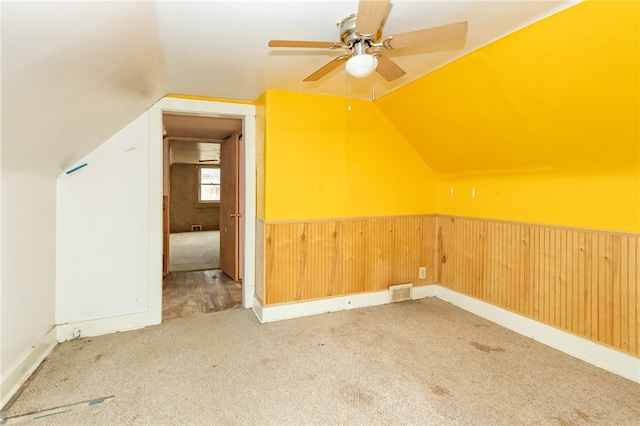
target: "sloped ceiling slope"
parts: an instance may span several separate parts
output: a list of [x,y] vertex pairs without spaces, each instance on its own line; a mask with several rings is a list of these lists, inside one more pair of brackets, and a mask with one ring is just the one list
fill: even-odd
[[153,4],[149,2],[2,2],[2,170],[11,169],[57,175],[138,116],[164,95],[163,69]]
[[404,135],[426,162],[440,175],[472,174],[511,170],[581,173],[620,170],[638,170],[640,159],[639,116],[639,4],[635,2],[585,2],[536,23],[481,49],[378,100],[376,104]]

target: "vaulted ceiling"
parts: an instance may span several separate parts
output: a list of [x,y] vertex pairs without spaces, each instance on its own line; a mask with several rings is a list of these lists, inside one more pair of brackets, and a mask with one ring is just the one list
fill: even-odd
[[593,2],[583,3],[538,22],[476,51],[376,101],[377,105],[438,175],[470,175],[511,172],[528,173],[558,173],[586,175],[597,173],[638,173],[640,154],[639,28],[637,2]]
[[573,5],[577,1],[395,1],[384,28],[385,35],[462,21],[469,21],[468,35],[463,49],[444,52],[432,52],[413,48],[388,54],[408,73],[390,84],[377,75],[359,80],[347,76],[343,68],[337,69],[318,82],[304,83],[302,79],[341,53],[298,49],[276,50],[267,47],[269,39],[338,40],[336,21],[357,10],[358,1],[168,1],[146,2],[134,1],[92,2],[2,2],[2,167],[17,170],[26,167],[56,175],[131,121],[168,93],[254,101],[266,88],[371,99],[373,91],[382,96],[468,53],[540,19]]
[[343,54],[343,50],[307,49],[284,49],[268,48],[267,43],[270,39],[339,41],[338,20],[358,10],[358,1],[220,1],[198,2],[157,2],[156,7],[159,40],[164,62],[168,92],[254,101],[266,88],[370,99],[372,87],[381,96],[463,55],[577,2],[570,1],[394,1],[384,27],[384,35],[393,34],[468,20],[469,28],[466,42],[462,48],[451,51],[436,52],[418,48],[402,49],[387,52],[408,74],[391,84],[376,74],[369,78],[356,79],[347,75],[342,67],[313,84],[301,80],[334,58]]

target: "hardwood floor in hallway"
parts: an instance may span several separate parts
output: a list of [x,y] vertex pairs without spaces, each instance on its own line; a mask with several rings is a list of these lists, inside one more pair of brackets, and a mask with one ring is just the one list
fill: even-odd
[[207,271],[184,272],[171,272],[163,279],[163,321],[171,319],[203,315],[209,313],[238,308],[242,306],[242,287],[240,283],[232,280],[220,270],[205,270]]

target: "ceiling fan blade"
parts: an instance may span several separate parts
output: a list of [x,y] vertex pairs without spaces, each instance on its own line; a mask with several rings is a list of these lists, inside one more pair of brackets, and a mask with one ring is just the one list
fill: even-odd
[[356,20],[356,32],[362,35],[375,35],[378,31],[382,23],[388,12],[390,5],[390,0],[360,0]]
[[335,42],[321,41],[306,41],[284,40],[271,40],[268,44],[269,47],[281,47],[304,48],[326,48],[330,49],[335,48],[339,48],[344,47],[340,44]]
[[378,65],[376,69],[379,74],[388,81],[392,81],[405,75],[406,73],[403,69],[399,67],[396,63],[386,56],[382,55],[377,56],[378,61]]
[[394,35],[384,42],[384,47],[392,49],[397,48],[401,48],[423,44],[442,42],[459,39],[463,39],[466,35],[468,26],[467,21],[448,25],[428,28]]
[[344,55],[336,58],[319,69],[312,74],[305,78],[303,81],[307,82],[312,81],[316,81],[323,77],[346,61],[349,57],[348,55]]

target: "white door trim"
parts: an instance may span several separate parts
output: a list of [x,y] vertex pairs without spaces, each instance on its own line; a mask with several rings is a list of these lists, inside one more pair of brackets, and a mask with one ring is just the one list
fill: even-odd
[[149,311],[150,317],[156,319],[157,323],[161,322],[162,314],[162,234],[163,130],[162,113],[167,112],[185,114],[243,118],[244,156],[241,160],[244,166],[244,186],[243,190],[244,204],[244,258],[242,294],[242,303],[245,308],[252,307],[255,290],[255,232],[256,210],[256,146],[255,105],[247,104],[165,97],[156,103],[149,111],[149,207]]

